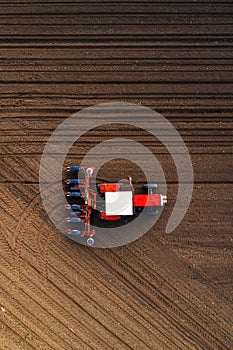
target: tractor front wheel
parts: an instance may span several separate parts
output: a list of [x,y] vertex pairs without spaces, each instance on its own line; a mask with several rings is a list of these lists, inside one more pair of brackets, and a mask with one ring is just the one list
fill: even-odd
[[143,189],[144,189],[146,193],[151,194],[155,194],[158,186],[156,183],[146,183],[148,184],[144,184]]

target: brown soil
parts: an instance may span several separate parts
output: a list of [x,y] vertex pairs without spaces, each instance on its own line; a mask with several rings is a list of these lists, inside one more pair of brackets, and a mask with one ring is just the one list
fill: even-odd
[[[232,63],[233,52],[230,48],[233,23],[231,14],[232,6],[230,1],[210,1],[180,3],[176,0],[165,3],[158,1],[62,1],[15,1],[1,2],[0,27],[0,96],[1,100],[0,123],[0,221],[1,225],[0,244],[1,293],[0,306],[1,337],[0,349],[21,350],[121,350],[232,349],[232,222],[233,174]],[[156,226],[140,239],[127,246],[111,249],[90,249],[68,240],[50,223],[41,201],[39,190],[39,165],[44,146],[55,127],[71,114],[82,108],[98,103],[121,100],[143,104],[161,113],[173,123],[188,146],[193,163],[195,178],[193,198],[187,214],[178,228],[171,234],[165,234],[164,230],[176,199],[177,179],[169,154],[150,135],[117,129],[108,130],[108,136],[129,136],[150,148],[161,162],[167,176],[169,202]],[[81,153],[74,145],[66,161],[71,164],[73,157],[79,161],[89,148],[106,139],[106,132],[99,129],[81,139]],[[100,174],[109,180],[107,168]],[[133,176],[139,181],[141,174],[136,172]]]

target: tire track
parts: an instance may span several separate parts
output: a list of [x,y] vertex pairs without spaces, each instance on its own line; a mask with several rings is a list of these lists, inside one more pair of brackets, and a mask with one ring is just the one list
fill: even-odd
[[[85,262],[85,266],[84,268],[85,270],[84,277],[86,273],[86,260]],[[80,261],[79,263],[79,275],[80,273]],[[73,262],[71,264],[74,268],[74,262]],[[103,276],[106,276],[106,273],[103,273]],[[67,273],[63,274],[63,275],[67,276]],[[64,251],[63,248],[59,248],[63,250],[61,251]],[[59,252],[59,257],[61,253],[62,252]],[[24,214],[28,216],[28,213]],[[22,269],[24,271],[25,269],[26,268]],[[82,252],[82,248],[80,248],[81,250]],[[65,255],[67,254],[65,253],[64,253]],[[136,288],[132,289],[135,290],[135,289]],[[131,267],[130,270],[131,272]],[[140,284],[141,286],[141,281]],[[80,252],[79,253],[80,255]],[[67,264],[67,261],[66,262]],[[78,286],[77,287],[78,289]]]

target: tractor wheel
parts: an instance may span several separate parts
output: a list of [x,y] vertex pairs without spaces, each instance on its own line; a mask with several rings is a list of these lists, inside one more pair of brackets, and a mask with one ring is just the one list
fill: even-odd
[[157,184],[155,183],[146,183],[148,184],[144,184],[143,188],[147,194],[155,194],[157,189]]
[[155,216],[159,214],[159,210],[157,208],[151,207],[147,207],[146,206],[145,211],[147,215]]
[[155,183],[146,183],[148,184],[144,184],[144,188],[146,189],[153,188],[151,189],[155,189],[159,186]]

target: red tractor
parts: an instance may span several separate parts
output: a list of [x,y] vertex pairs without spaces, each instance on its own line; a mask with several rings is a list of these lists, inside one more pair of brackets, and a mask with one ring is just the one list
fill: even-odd
[[93,167],[70,166],[65,168],[66,178],[64,181],[65,189],[65,193],[68,203],[66,207],[69,213],[66,220],[70,227],[83,222],[85,228],[81,229],[68,227],[67,232],[68,235],[83,237],[87,237],[87,245],[94,245],[94,240],[95,230],[91,229],[92,216],[97,214],[100,220],[111,222],[118,221],[128,218],[129,219],[138,216],[144,208],[149,215],[157,215],[160,209],[167,201],[167,197],[161,194],[156,193],[157,184],[152,183],[144,184],[141,193],[137,193],[137,187],[132,183],[132,179],[129,175],[127,182],[115,183],[101,183],[93,188],[91,181],[94,169]]

